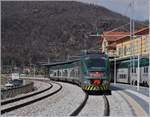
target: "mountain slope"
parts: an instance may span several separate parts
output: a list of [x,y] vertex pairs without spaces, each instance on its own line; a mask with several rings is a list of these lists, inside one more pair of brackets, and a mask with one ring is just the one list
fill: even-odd
[[95,6],[93,5],[76,2],[53,1],[41,2],[4,2],[3,0],[2,5],[2,64],[9,64],[13,63],[18,64],[23,64],[36,63],[40,61],[46,61],[49,57],[51,61],[55,61],[57,59],[64,60],[68,54],[73,55],[78,54],[81,49],[88,48],[99,48],[99,41],[98,37],[90,37],[89,34],[95,34],[96,31],[101,32],[109,30],[119,26],[128,22],[129,20],[128,18],[121,15],[113,12],[103,7]]

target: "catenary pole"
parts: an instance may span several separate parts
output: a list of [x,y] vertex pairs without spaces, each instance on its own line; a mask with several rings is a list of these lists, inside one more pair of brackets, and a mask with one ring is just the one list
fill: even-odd
[[142,48],[141,47],[141,40],[142,36],[140,36],[138,41],[138,45],[139,49],[138,50],[138,61],[137,74],[137,90],[139,91],[140,77],[140,52]]
[[[150,30],[149,30],[148,41],[148,49],[149,53],[148,51],[149,55],[148,59],[149,57],[149,63],[148,76],[149,82],[148,82],[150,86]],[[150,0],[149,1],[149,29],[150,29]],[[149,98],[150,96],[150,87],[149,89]],[[150,106],[149,107],[149,116],[150,114]],[[150,105],[150,103],[148,104]]]
[[[131,34],[132,30],[132,19],[130,15],[130,78],[131,80],[132,69],[131,71],[132,67],[132,32]],[[130,2],[130,7],[132,7],[132,4]],[[130,83],[131,83],[131,82],[130,81]]]
[[114,57],[114,85],[116,85],[116,54]]

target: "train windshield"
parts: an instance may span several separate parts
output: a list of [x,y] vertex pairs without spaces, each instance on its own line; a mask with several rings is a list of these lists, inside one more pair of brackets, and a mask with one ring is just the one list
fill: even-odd
[[105,67],[106,63],[106,59],[104,58],[93,58],[91,59],[87,59],[86,62],[88,68],[95,67]]

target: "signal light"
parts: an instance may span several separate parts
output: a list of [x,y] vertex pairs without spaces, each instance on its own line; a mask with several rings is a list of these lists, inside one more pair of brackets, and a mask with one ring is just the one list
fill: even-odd
[[93,84],[97,86],[101,84],[101,80],[94,80]]

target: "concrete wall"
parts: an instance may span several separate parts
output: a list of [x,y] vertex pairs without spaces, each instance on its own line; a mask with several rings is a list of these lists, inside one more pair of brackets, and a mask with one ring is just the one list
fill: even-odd
[[34,90],[34,83],[32,82],[28,82],[28,83],[22,86],[14,88],[6,89],[1,89],[1,99],[4,99],[16,96],[20,94],[26,93],[30,92]]

